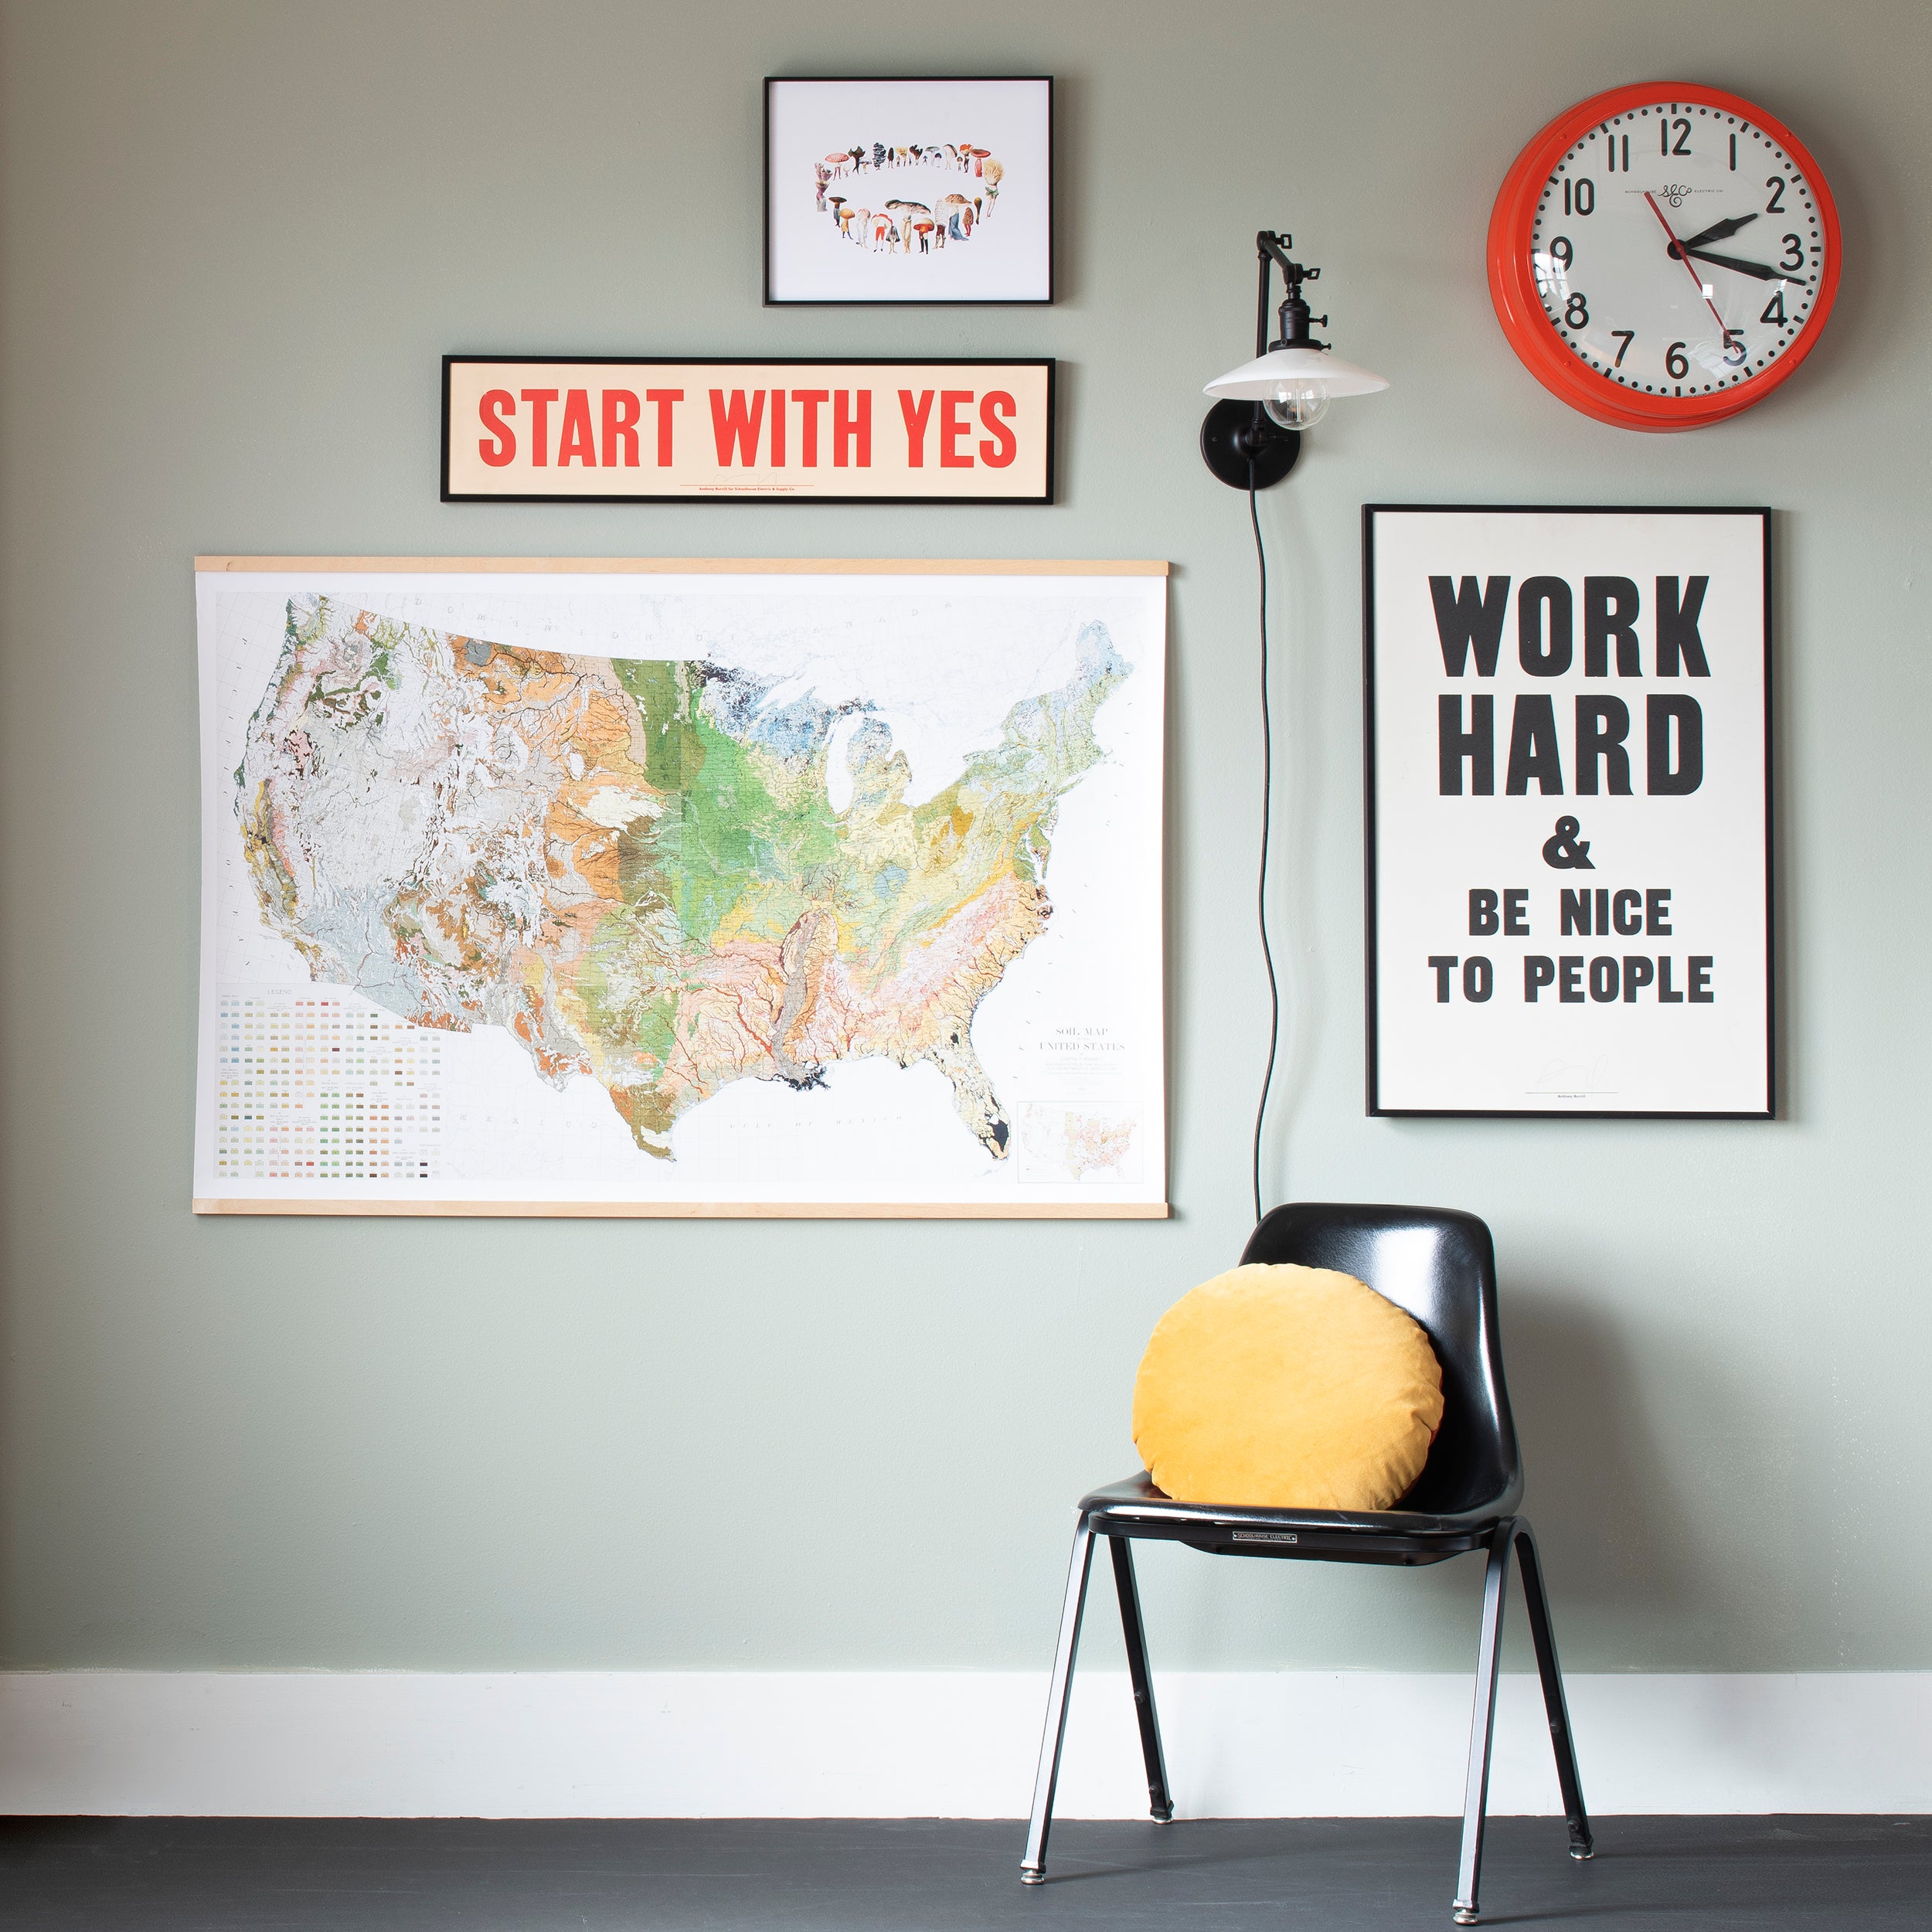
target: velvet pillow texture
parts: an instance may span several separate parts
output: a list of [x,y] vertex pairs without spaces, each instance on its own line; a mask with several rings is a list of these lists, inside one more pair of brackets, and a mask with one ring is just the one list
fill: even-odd
[[1351,1275],[1297,1265],[1243,1264],[1194,1289],[1170,1308],[1156,1326],[1138,1372],[1133,1404],[1133,1438],[1155,1482],[1170,1497],[1185,1502],[1347,1511],[1388,1509],[1420,1476],[1444,1411],[1440,1369],[1426,1332],[1407,1313]]

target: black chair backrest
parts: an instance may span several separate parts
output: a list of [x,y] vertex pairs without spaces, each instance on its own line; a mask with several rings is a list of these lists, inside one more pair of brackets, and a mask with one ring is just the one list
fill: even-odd
[[1277,1206],[1263,1218],[1243,1251],[1243,1263],[1293,1264],[1332,1269],[1353,1275],[1405,1310],[1428,1332],[1443,1372],[1444,1416],[1423,1472],[1397,1508],[1445,1516],[1493,1508],[1511,1512],[1521,1496],[1522,1477],[1498,1338],[1495,1270],[1491,1232],[1479,1217],[1456,1210],[1397,1206],[1299,1202]]

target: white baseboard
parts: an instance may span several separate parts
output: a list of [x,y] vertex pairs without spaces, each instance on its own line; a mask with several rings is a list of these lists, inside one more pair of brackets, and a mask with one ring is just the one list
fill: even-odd
[[[0,1675],[0,1813],[494,1817],[1022,1817],[1029,1804],[1046,1685],[1038,1673],[60,1673]],[[1575,1675],[1567,1683],[1586,1795],[1593,1813],[1920,1812],[1932,1810],[1932,1672],[1785,1675]],[[1182,1817],[1438,1815],[1460,1810],[1471,1684],[1467,1676],[1302,1672],[1162,1675],[1156,1680],[1172,1784]],[[1059,1809],[1063,1817],[1135,1818],[1146,1811],[1137,1736],[1124,1675],[1096,1671],[1077,1679]],[[1509,1676],[1502,1686],[1491,1808],[1498,1814],[1548,1813],[1560,1808],[1535,1679]]]

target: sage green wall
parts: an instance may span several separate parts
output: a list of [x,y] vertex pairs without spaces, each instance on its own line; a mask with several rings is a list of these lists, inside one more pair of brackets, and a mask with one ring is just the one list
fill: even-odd
[[[1567,1662],[1581,1668],[1760,1670],[1932,1667],[1928,1546],[1889,1529],[1918,1506],[1932,1305],[1926,1291],[1927,495],[1932,15],[1919,0],[1311,4],[813,5],[63,4],[5,9],[0,485],[4,490],[4,1299],[0,1301],[0,1656],[20,1666],[1011,1667],[1045,1663],[1074,1496],[1133,1465],[1126,1413],[1136,1357],[1161,1309],[1238,1252],[1265,1004],[1250,909],[1260,751],[1246,507],[1198,461],[1201,382],[1248,352],[1256,227],[1291,227],[1345,353],[1391,376],[1387,396],[1337,410],[1264,513],[1281,571],[1278,928],[1288,973],[1286,1064],[1266,1165],[1274,1195],[1454,1202],[1489,1218],[1504,1269],[1507,1350]],[[195,552],[1155,556],[1172,559],[1168,930],[1174,1220],[1162,1226],[196,1221],[188,1211],[199,910],[192,557]],[[1358,505],[1388,500],[1770,502],[1777,507],[1784,1116],[1776,1124],[1401,1123],[1362,1115]],[[1601,428],[1548,398],[1505,349],[1485,292],[1484,226],[1509,160],[1547,117],[1593,90],[1662,73],[1736,88],[1798,127],[1839,197],[1845,267],[1836,315],[1799,376],[1742,420],[1675,438]],[[443,507],[437,500],[437,356],[475,347],[581,352],[1049,353],[1063,359],[1064,502],[1052,509]],[[760,75],[852,70],[1049,71],[1059,77],[1061,301],[1050,310],[764,311],[759,304]],[[1145,1563],[1158,1657],[1194,1665],[1467,1666],[1477,1577],[1210,1563],[1178,1550]]]

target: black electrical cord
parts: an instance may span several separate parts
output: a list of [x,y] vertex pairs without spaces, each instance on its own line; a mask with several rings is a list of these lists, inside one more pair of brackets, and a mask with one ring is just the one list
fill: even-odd
[[1261,1158],[1263,1128],[1275,1064],[1280,1026],[1280,993],[1268,934],[1267,891],[1271,809],[1272,738],[1269,696],[1269,662],[1267,560],[1258,517],[1257,493],[1250,466],[1249,502],[1260,581],[1260,705],[1264,741],[1264,779],[1260,856],[1257,892],[1257,919],[1270,997],[1270,1020],[1267,1064],[1255,1121],[1253,1158],[1253,1182],[1255,1217],[1257,1226],[1262,1218]]

